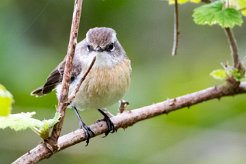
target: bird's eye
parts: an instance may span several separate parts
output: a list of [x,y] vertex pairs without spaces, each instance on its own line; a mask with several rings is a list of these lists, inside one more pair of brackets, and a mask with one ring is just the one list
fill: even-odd
[[94,48],[90,45],[87,45],[87,51],[92,51],[93,49]]
[[106,48],[107,51],[114,51],[115,49],[114,43],[110,43],[112,44],[109,44]]

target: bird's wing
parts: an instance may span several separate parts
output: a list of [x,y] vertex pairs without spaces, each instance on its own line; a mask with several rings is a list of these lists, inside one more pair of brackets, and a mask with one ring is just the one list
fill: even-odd
[[50,74],[47,79],[45,83],[42,87],[37,88],[36,90],[32,91],[31,95],[36,96],[41,96],[51,92],[62,80],[63,74],[64,72],[65,60],[63,60]]

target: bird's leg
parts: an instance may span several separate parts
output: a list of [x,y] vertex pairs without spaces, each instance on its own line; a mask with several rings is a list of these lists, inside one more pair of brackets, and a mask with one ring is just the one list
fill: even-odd
[[[100,109],[97,110],[100,110],[104,113],[103,115],[102,113],[103,117],[105,113],[109,118],[110,118],[114,116],[114,115],[104,108]],[[100,111],[100,113],[101,113],[101,112]]]
[[78,121],[81,129],[82,128],[84,130],[86,141],[86,147],[89,143],[89,141],[90,137],[95,136],[94,132],[89,128],[91,127],[89,127],[83,122],[79,113],[76,107],[71,108],[73,109],[78,119]]
[[117,131],[118,130],[116,130],[114,125],[110,119],[110,117],[114,116],[109,112],[104,109],[98,109],[98,111],[105,117],[101,120],[98,121],[105,121],[107,125],[108,129],[105,133],[105,136],[107,136],[110,132],[113,133]]

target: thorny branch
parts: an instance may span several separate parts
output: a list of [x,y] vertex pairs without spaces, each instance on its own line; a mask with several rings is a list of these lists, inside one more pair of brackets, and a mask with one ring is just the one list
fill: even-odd
[[[215,87],[211,87],[203,90],[167,100],[162,102],[136,109],[130,111],[126,111],[111,118],[111,119],[114,124],[116,129],[121,128],[126,128],[134,124],[143,120],[147,119],[163,114],[167,114],[169,113],[185,107],[189,107],[196,104],[206,101],[214,99],[219,99],[225,96],[230,96],[243,93],[246,93],[246,82],[242,82],[237,88],[233,88],[229,85],[222,85]],[[45,142],[38,145],[27,153],[22,156],[13,163],[32,163],[37,162],[49,157],[58,151],[60,151],[66,148],[86,140],[83,129],[79,129],[60,137],[57,144],[58,148],[57,151],[53,152],[49,149],[50,146]],[[107,126],[104,121],[100,121],[89,126],[96,136],[105,133],[107,130]]]
[[[69,83],[72,61],[76,44],[81,10],[82,6],[82,0],[75,0],[75,4],[69,44],[68,49],[66,62],[65,71],[62,84],[62,92],[57,110],[57,111],[61,113],[61,120],[54,128],[50,139],[46,142],[41,143],[24,155],[17,159],[14,163],[33,163],[38,162],[53,155],[55,153],[78,143],[86,140],[86,138],[83,130],[79,129],[75,131],[60,137],[61,130],[65,114],[65,110],[67,106]],[[227,81],[233,85],[227,84],[209,88],[196,92],[182,96],[171,99],[151,105],[129,111],[125,111],[111,118],[111,120],[115,126],[116,129],[121,128],[126,128],[140,121],[154,117],[163,114],[168,114],[168,113],[206,101],[214,99],[219,99],[225,96],[230,96],[243,93],[246,93],[246,82],[240,83],[236,83],[239,85],[234,85],[234,81]],[[232,32],[230,28],[225,28],[225,31],[228,38],[232,54],[234,64],[234,68],[243,69],[240,63],[236,41]],[[95,133],[95,136],[105,133],[107,130],[107,126],[105,122],[101,121],[90,125],[91,130]],[[178,29],[178,16],[176,15],[175,35],[173,50],[173,55],[176,54],[179,34]],[[89,72],[94,63],[96,59],[94,58],[87,72]],[[78,87],[79,87],[88,73],[86,73],[82,78]],[[174,12],[178,15],[178,10],[177,5]],[[77,91],[76,91],[69,100],[73,99]],[[210,3],[210,0],[202,0],[206,3]],[[177,4],[177,0],[175,0],[175,6]]]

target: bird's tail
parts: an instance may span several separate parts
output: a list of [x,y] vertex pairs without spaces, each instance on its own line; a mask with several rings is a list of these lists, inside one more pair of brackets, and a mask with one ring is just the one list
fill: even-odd
[[34,96],[39,97],[44,95],[43,91],[43,87],[40,87],[31,92],[31,96]]

